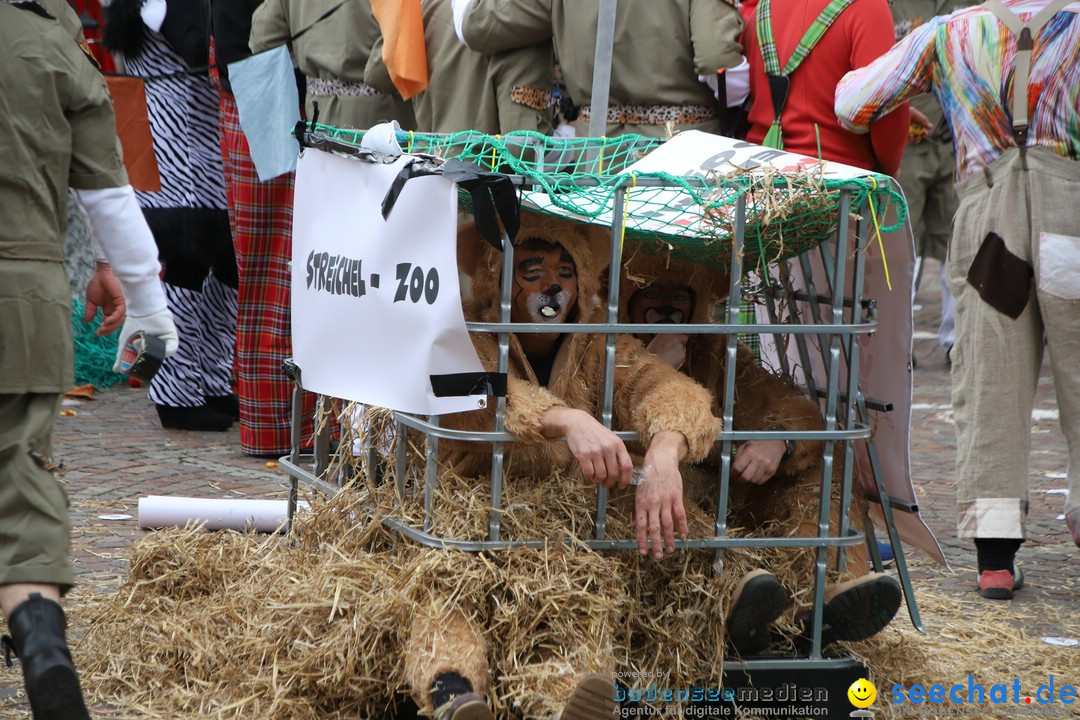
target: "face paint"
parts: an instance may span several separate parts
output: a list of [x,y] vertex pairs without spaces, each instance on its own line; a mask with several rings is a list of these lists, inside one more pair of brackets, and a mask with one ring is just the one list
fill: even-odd
[[675,283],[653,284],[634,293],[628,306],[630,321],[635,324],[644,324],[665,323],[680,324],[689,322],[694,306],[694,292],[685,286]]
[[517,249],[515,256],[514,289],[511,312],[512,322],[559,324],[567,322],[576,305],[577,295],[576,269],[573,260],[561,246],[530,238]]

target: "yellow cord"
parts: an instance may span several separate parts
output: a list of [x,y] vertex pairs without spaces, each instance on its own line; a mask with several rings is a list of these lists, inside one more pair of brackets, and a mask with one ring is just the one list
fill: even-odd
[[871,176],[871,180],[873,184],[873,191],[868,195],[868,199],[872,218],[878,242],[882,257],[882,262],[885,274],[886,283],[889,291],[892,291],[892,287],[890,277],[881,231],[876,211],[874,206],[873,195],[877,188],[877,182],[875,177]]
[[[496,160],[496,146],[493,144],[492,151],[491,170],[494,171],[497,163]],[[495,137],[498,142],[501,138],[501,135],[497,134]]]
[[606,140],[606,136],[601,136],[601,147],[599,151],[598,164],[598,170],[597,174],[602,176],[603,170],[603,150],[604,144]]
[[410,129],[409,134],[409,140],[407,149],[407,153],[410,154],[412,153],[413,144],[414,140],[414,131]]
[[624,246],[626,228],[626,224],[628,216],[629,202],[630,191],[636,186],[636,172],[632,174],[632,182],[624,197],[624,207],[621,231],[620,240],[620,256]]

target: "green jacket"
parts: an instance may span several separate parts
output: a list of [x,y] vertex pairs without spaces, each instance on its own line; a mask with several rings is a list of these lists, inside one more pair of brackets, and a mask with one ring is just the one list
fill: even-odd
[[[0,173],[0,393],[60,392],[70,388],[73,372],[69,288],[62,260],[67,218],[68,187],[87,190],[113,188],[128,184],[116,133],[114,112],[104,79],[73,37],[71,15],[63,23],[55,17],[45,17],[25,3],[18,6],[0,0]],[[61,17],[71,9],[54,3],[46,8]]]
[[[699,106],[714,110],[717,104],[711,90],[697,79],[740,64],[742,20],[737,11],[723,0],[619,0],[617,8],[609,100],[611,106]],[[598,0],[473,0],[463,22],[463,34],[469,46],[482,52],[494,53],[551,40],[572,99],[581,106],[590,106],[599,5]],[[607,135],[631,132],[663,137],[666,127],[661,124],[609,124]],[[719,132],[719,120],[679,124],[676,129],[698,129]],[[579,121],[579,134],[586,133]]]
[[[553,50],[549,40],[488,56],[462,45],[455,35],[450,0],[423,0],[422,5],[429,78],[428,88],[413,99],[418,129],[427,132],[449,133],[466,130],[477,130],[492,135],[517,130],[529,130],[547,134],[551,132],[552,112],[545,99],[549,99],[554,80]],[[393,86],[382,60],[382,40],[380,36],[370,57],[365,77],[367,82],[377,88],[388,91]]]
[[[325,12],[339,4],[340,0],[265,0],[253,13],[250,40],[251,51],[257,52],[286,43],[296,33],[310,26],[309,30],[290,45],[299,70],[307,77],[348,82],[363,82],[365,66],[380,32],[369,3],[365,0],[353,0],[344,4],[325,20],[316,22]],[[320,123],[346,128],[366,129],[380,122],[396,119],[404,129],[413,129],[415,125],[410,105],[393,90],[369,96],[314,96],[308,92],[306,104],[308,119],[313,115],[313,100],[318,102]]]

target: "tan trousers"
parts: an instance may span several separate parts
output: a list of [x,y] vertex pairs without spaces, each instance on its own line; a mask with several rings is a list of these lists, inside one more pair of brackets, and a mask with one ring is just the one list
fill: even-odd
[[960,201],[947,263],[948,279],[956,300],[957,341],[953,350],[952,397],[957,429],[958,535],[962,538],[1024,538],[1028,504],[1031,416],[1045,340],[1050,353],[1062,428],[1068,442],[1070,496],[1065,510],[1080,506],[1080,321],[1080,164],[1037,147],[1026,151],[1026,172],[1019,151],[1013,148],[980,173],[956,184]]

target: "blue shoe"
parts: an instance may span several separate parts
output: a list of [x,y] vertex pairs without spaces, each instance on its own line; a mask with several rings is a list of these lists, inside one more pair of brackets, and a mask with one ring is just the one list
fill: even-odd
[[880,557],[884,566],[889,566],[895,561],[895,555],[891,543],[885,542],[877,542]]

